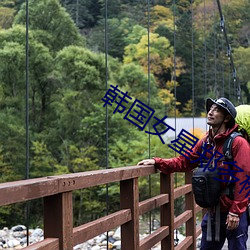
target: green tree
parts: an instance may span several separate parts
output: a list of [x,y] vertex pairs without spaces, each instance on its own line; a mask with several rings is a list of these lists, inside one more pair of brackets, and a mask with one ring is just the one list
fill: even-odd
[[56,164],[56,161],[48,150],[47,147],[44,142],[33,141],[32,143],[31,150],[33,152],[33,156],[30,162],[30,177],[33,178],[42,177],[46,176],[53,175],[55,174],[55,170],[54,168]]
[[101,6],[98,0],[87,0],[83,1],[69,0],[60,0],[61,4],[65,7],[70,14],[76,25],[79,29],[87,30],[97,24],[97,23],[100,18],[100,10]]
[[[136,98],[146,104],[149,103],[149,97],[150,99],[150,107],[154,108],[158,114],[164,112],[163,103],[159,97],[159,93],[154,76],[151,73],[150,78],[151,79],[148,79],[148,75],[144,72],[141,66],[133,63],[129,63],[131,64],[126,64],[121,66],[119,73],[119,77],[118,75],[117,81],[122,88],[130,93],[135,98]],[[150,86],[147,85],[150,84]],[[147,92],[150,91],[150,93]]]
[[[142,0],[137,0],[133,1],[129,0],[130,1],[125,0],[117,1],[115,0],[111,0],[107,2],[107,6],[108,12],[107,11],[108,18],[120,18],[127,17],[137,21],[138,22],[142,20],[147,6],[146,6],[144,1]],[[106,14],[105,12],[106,10],[105,0],[98,0],[101,6],[101,12],[104,18]]]
[[[80,34],[78,30],[70,16],[62,6],[60,5],[58,0],[42,0],[38,2],[34,0],[30,0],[29,3],[29,18],[30,22],[29,26],[30,30],[36,31],[36,39],[54,52],[62,49],[66,46],[73,45],[84,45],[83,38]],[[26,7],[24,3],[15,18],[14,24],[19,24],[26,25]]]
[[[247,103],[250,101],[249,92],[250,94],[250,77],[249,66],[250,68],[248,57],[249,59],[250,53],[250,48],[238,47],[240,48],[235,49],[234,55],[236,67],[237,68],[238,76],[240,76],[241,77],[237,80],[240,81],[241,86],[244,91],[245,97],[243,101]],[[237,82],[237,83],[238,84],[240,82]]]
[[124,54],[124,48],[129,44],[128,37],[131,33],[135,22],[131,19],[125,17],[121,19],[115,18],[111,18],[107,19],[107,28],[106,32],[107,34],[107,38],[106,45],[104,40],[103,40],[105,29],[104,19],[100,20],[97,26],[92,29],[87,36],[88,46],[91,50],[96,51],[102,52],[104,53],[107,49],[107,53],[112,57],[117,58],[121,61]]
[[6,176],[4,180],[12,180],[24,178],[25,174],[25,146],[25,137],[24,108],[25,100],[23,97],[25,92],[22,86],[24,81],[24,66],[23,64],[25,59],[24,48],[23,46],[15,42],[6,42],[1,44],[0,51],[0,73],[1,93],[0,104],[1,110],[0,114],[1,118],[0,127],[0,139],[2,143],[2,148],[4,155],[4,164],[16,174],[8,175],[9,171],[6,170]]
[[[55,66],[52,78],[56,81],[57,92],[53,94],[52,99],[51,108],[54,112],[50,115],[51,122],[42,135],[45,139],[50,151],[54,151],[58,161],[62,161],[64,166],[68,162],[70,149],[71,146],[76,146],[78,149],[93,146],[102,151],[105,144],[105,127],[102,126],[105,119],[105,109],[100,105],[105,94],[105,90],[102,77],[105,73],[104,55],[96,54],[84,48],[73,46],[69,46],[60,51],[55,59]],[[87,129],[97,128],[92,133]],[[99,159],[104,158],[101,153]],[[99,128],[99,121],[101,125]],[[98,125],[96,128],[94,124]]]
[[25,178],[25,135],[24,120],[14,112],[16,114],[13,114],[13,108],[3,109],[3,110],[0,114],[1,121],[0,124],[0,133],[1,149],[1,153],[3,156],[3,163],[2,161],[3,166],[1,169],[1,182],[19,180]]
[[[31,103],[31,124],[36,131],[41,131],[45,123],[47,122],[45,114],[49,106],[51,93],[55,91],[50,76],[52,69],[52,58],[49,49],[35,39],[34,33],[30,30],[29,53],[30,51],[29,62],[29,84],[31,89],[30,93]],[[16,97],[11,99],[13,101],[17,98],[13,105],[20,108],[16,110],[24,112],[24,99],[21,101],[19,100],[25,96],[25,52],[25,27],[17,25],[12,28],[1,32],[0,33],[0,41],[2,41],[2,48],[0,54],[2,66],[1,69],[2,82],[4,87],[5,95]]]

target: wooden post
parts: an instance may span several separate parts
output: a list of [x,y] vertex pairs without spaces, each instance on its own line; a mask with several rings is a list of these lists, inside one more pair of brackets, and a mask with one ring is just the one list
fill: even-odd
[[169,228],[169,234],[166,238],[161,241],[161,249],[164,250],[173,250],[174,248],[174,181],[173,174],[170,174],[166,175],[162,173],[160,175],[160,193],[163,194],[169,194],[169,202],[161,207],[160,214],[161,212],[161,226],[168,226]]
[[126,223],[121,226],[121,249],[138,250],[139,250],[139,197],[138,178],[134,178],[134,179],[125,180],[120,182],[120,203],[121,209],[131,209],[131,212],[132,220]]
[[72,192],[64,192],[66,193],[55,194],[57,195],[49,196],[44,198],[44,238],[59,238],[59,242],[60,250],[73,250],[73,222],[72,199]]
[[[196,211],[195,207],[196,207],[194,198],[193,193],[194,192],[191,192],[185,195],[185,210],[191,210],[192,212],[192,216],[186,223],[186,236],[191,236],[193,237],[193,241],[192,245],[187,249],[190,250],[196,250]],[[191,184],[191,182],[192,172],[186,172],[185,175],[185,183],[187,184]]]

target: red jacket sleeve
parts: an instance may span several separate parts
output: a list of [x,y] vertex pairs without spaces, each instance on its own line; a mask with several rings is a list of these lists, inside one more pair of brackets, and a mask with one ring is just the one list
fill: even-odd
[[[200,155],[196,152],[201,150],[202,140],[200,140],[192,149],[192,153],[191,151],[189,155],[186,151],[185,156],[182,155],[178,157],[167,159],[165,159],[154,157],[155,163],[156,168],[160,170],[162,172],[166,174],[172,173],[175,172],[184,172],[188,171],[197,167],[199,163],[198,159],[200,158]],[[192,161],[196,161],[193,164]]]
[[238,135],[233,142],[232,149],[233,158],[236,163],[234,164],[243,170],[242,172],[239,172],[239,168],[238,170],[237,167],[232,168],[236,171],[235,175],[239,180],[235,183],[234,192],[234,201],[233,201],[229,211],[235,213],[240,214],[244,212],[246,210],[247,206],[250,196],[250,186],[247,182],[247,176],[249,176],[250,178],[250,146],[248,142],[243,138],[239,136]]

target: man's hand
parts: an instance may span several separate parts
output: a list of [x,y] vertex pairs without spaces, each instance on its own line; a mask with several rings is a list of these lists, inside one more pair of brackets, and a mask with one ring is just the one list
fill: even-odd
[[240,220],[239,216],[234,216],[230,214],[229,215],[228,213],[226,222],[227,226],[228,231],[229,230],[233,230],[235,229],[239,226],[239,222]]
[[153,159],[146,159],[144,160],[143,160],[137,163],[137,165],[155,165],[155,160]]

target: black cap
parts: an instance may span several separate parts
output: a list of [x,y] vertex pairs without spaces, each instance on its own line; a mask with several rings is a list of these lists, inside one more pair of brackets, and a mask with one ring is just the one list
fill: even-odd
[[208,98],[206,101],[206,105],[207,113],[208,113],[212,105],[215,104],[219,106],[228,112],[233,118],[234,119],[236,118],[237,112],[234,105],[227,99],[223,97],[221,97],[221,98],[213,100],[214,99]]

